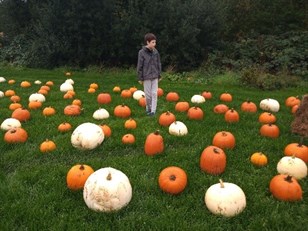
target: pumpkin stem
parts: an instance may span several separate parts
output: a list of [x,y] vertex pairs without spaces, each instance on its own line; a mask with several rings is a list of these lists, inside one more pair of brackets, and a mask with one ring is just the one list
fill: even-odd
[[109,181],[112,179],[111,174],[112,173],[109,173],[106,179]]
[[224,131],[222,131],[222,136],[227,136],[227,133]]
[[224,181],[223,183],[222,179],[219,179],[221,189],[222,188],[224,188]]
[[292,177],[293,176],[289,175],[285,178],[284,177],[285,181],[286,181],[290,183],[294,181],[292,181]]
[[219,154],[220,153],[218,149],[217,148],[213,148],[213,151],[215,154]]
[[79,169],[82,171],[85,169],[84,165],[80,165]]
[[158,131],[157,129],[154,133],[155,135],[159,135],[160,133],[159,129]]
[[303,146],[304,138],[305,137],[301,136],[300,139],[298,146],[298,147],[302,147]]
[[174,181],[176,180],[176,176],[172,174],[169,178],[169,180]]

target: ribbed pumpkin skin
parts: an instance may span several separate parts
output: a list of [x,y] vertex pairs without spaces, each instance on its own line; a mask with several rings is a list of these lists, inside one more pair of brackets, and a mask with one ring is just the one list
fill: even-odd
[[131,109],[127,106],[123,104],[121,105],[119,105],[114,108],[114,115],[117,117],[123,118],[127,118],[130,117],[131,113]]
[[238,112],[237,111],[233,109],[230,109],[225,113],[224,118],[225,116],[225,121],[231,123],[239,122],[240,117],[239,116]]
[[281,174],[274,176],[270,182],[269,189],[270,187],[270,191],[275,198],[279,200],[286,201],[297,201],[302,200],[302,189],[300,185],[298,183],[296,179],[290,176],[282,174]]
[[279,127],[277,125],[271,124],[263,124],[260,129],[260,133],[262,137],[263,136],[273,138],[278,138],[280,133]]
[[68,171],[66,179],[68,189],[75,190],[83,189],[85,183],[89,176],[94,172],[93,168],[87,165],[78,164],[74,166]]
[[252,154],[250,158],[251,163],[259,167],[261,167],[267,165],[268,161],[267,156],[264,154],[260,152],[255,152],[257,153]]
[[166,112],[161,114],[159,118],[159,121],[158,121],[161,126],[168,126],[173,123],[176,119],[175,115],[172,113],[168,111]]
[[159,133],[158,131],[151,133],[147,136],[144,147],[145,154],[151,156],[162,153],[164,150],[164,143],[163,138]]
[[4,141],[8,143],[23,143],[27,141],[28,137],[28,133],[22,128],[15,128],[8,130],[4,135]]
[[171,166],[164,169],[160,172],[159,178],[158,180],[159,186],[164,192],[172,194],[178,194],[182,192],[185,188],[187,184],[187,176],[184,170],[178,167],[174,166]]
[[204,116],[204,113],[202,109],[200,108],[195,106],[195,107],[188,108],[190,109],[187,112],[187,117],[192,120],[202,120]]
[[212,144],[215,146],[216,146],[223,149],[227,148],[228,149],[232,149],[234,148],[236,143],[234,135],[230,132],[224,131],[220,131],[222,132],[217,132],[213,138]]
[[260,123],[265,124],[272,124],[276,122],[276,116],[273,114],[268,112],[264,112],[260,114],[258,119]]
[[200,168],[204,171],[210,174],[217,175],[223,173],[226,167],[226,156],[224,152],[221,148],[214,146],[207,146],[203,151],[200,158]]

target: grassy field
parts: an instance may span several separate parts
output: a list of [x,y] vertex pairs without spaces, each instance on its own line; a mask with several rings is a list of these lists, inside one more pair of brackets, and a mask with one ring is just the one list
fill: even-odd
[[[51,80],[55,82],[42,107],[53,106],[57,112],[54,116],[44,117],[41,110],[31,111],[32,119],[22,124],[29,134],[28,142],[21,144],[8,144],[3,141],[4,131],[1,131],[0,152],[0,230],[304,230],[308,225],[308,200],[307,196],[308,186],[307,178],[300,181],[304,194],[302,201],[293,203],[277,201],[269,192],[269,182],[277,173],[276,164],[284,156],[283,151],[287,144],[299,141],[299,137],[290,131],[290,125],[294,118],[289,109],[284,104],[286,97],[307,94],[307,88],[287,89],[276,91],[263,91],[245,88],[239,85],[230,74],[214,77],[210,84],[205,84],[192,78],[187,78],[174,82],[164,79],[159,84],[166,94],[158,99],[158,111],[156,117],[147,117],[144,111],[133,98],[123,100],[119,94],[112,92],[113,87],[117,85],[124,89],[134,86],[143,89],[137,83],[134,71],[106,70],[101,72],[89,71],[73,71],[74,88],[78,99],[83,102],[83,113],[77,117],[68,117],[63,114],[64,107],[71,103],[72,99],[63,99],[63,94],[58,88],[66,79],[63,68],[51,71],[41,70],[0,68],[0,76],[16,80],[16,84],[0,83],[0,92],[11,88],[22,98],[21,104],[27,108],[29,95],[35,92],[41,87],[32,83],[36,80],[45,81]],[[116,213],[98,213],[88,209],[83,199],[82,191],[71,191],[66,186],[66,173],[76,163],[88,164],[96,170],[108,166],[121,170],[129,177],[133,190],[133,197],[128,206]],[[226,218],[214,215],[206,208],[204,201],[205,192],[213,184],[217,184],[220,178],[227,182],[235,183],[244,190],[248,205],[241,214],[232,218]],[[70,140],[71,132],[62,134],[57,131],[57,126],[64,121],[70,122],[74,128],[83,122],[106,123],[112,128],[112,135],[93,151],[82,151],[72,147]],[[227,164],[225,172],[219,176],[210,175],[200,170],[199,161],[202,150],[211,144],[215,133],[223,130],[232,132],[236,138],[236,147],[232,150],[226,150]],[[264,98],[275,98],[281,103],[281,109],[276,115],[280,133],[279,138],[273,139],[260,136],[259,132],[260,126],[258,119],[261,110],[254,114],[240,112],[240,105],[248,98],[257,104]],[[164,96],[171,91],[179,92],[180,100],[190,102],[191,97],[206,90],[212,92],[213,98],[200,105],[205,114],[203,121],[188,121],[186,114],[174,111],[174,103],[167,102]],[[169,195],[161,191],[158,185],[158,176],[161,170],[172,165],[183,168],[188,176],[188,184],[184,192],[176,196]],[[231,124],[226,123],[223,116],[213,113],[213,107],[220,103],[219,95],[227,91],[233,95],[233,101],[227,105],[234,108],[240,113],[240,122]],[[185,123],[189,131],[188,136],[176,137],[169,135],[168,128],[158,125],[158,116],[165,111],[173,112],[177,119]],[[147,135],[157,129],[161,131],[165,145],[164,153],[153,157],[145,156],[144,151],[144,142]],[[132,117],[139,123],[135,130],[129,131],[124,128],[124,119],[116,118],[113,114],[114,107],[122,103],[127,104],[132,110]],[[253,166],[249,159],[251,154],[258,151],[264,152],[269,157],[269,164],[261,168]],[[0,98],[0,122],[12,115],[8,108],[11,102],[8,97]],[[53,140],[58,147],[54,152],[43,154],[39,151],[39,145],[46,139]],[[112,116],[104,121],[97,121],[92,118],[92,113],[100,107],[106,108]],[[111,104],[100,106],[95,99],[100,92],[109,92],[113,98]],[[127,133],[133,133],[136,138],[136,143],[132,145],[121,144],[121,137]],[[89,85],[95,82],[100,86],[94,95],[87,92]],[[20,88],[20,82],[26,80],[32,82],[31,88]]]

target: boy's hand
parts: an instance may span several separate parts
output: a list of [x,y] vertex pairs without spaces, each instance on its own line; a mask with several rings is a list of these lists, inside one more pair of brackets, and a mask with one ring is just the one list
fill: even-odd
[[142,85],[143,85],[143,81],[139,80],[138,83]]

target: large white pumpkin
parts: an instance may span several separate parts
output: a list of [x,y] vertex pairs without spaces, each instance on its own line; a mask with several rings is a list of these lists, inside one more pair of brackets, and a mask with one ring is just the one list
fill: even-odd
[[231,183],[223,182],[220,179],[220,183],[215,184],[211,186],[208,189],[205,194],[205,203],[208,209],[214,214],[221,215],[226,217],[230,217],[235,216],[242,212],[246,206],[246,199],[245,195],[243,191],[240,187],[235,184]]
[[291,175],[292,176],[298,180],[299,180],[306,177],[307,175],[307,166],[305,162],[301,159],[294,156],[286,156],[281,158],[277,165],[277,169],[278,173],[283,174]]
[[4,97],[5,95],[3,91],[0,91],[0,98]]
[[72,79],[68,79],[64,82],[72,85],[74,85],[74,80]]
[[261,100],[260,104],[260,108],[265,111],[274,112],[278,112],[280,108],[280,105],[278,101],[274,99],[268,98],[266,99]]
[[138,100],[142,98],[143,97],[145,97],[145,93],[141,90],[138,90],[133,93],[133,98],[136,100]]
[[93,118],[97,120],[100,120],[109,118],[109,112],[105,109],[101,108],[97,110],[93,113]]
[[79,149],[86,150],[90,150],[95,148],[100,145],[103,141],[104,139],[104,135],[103,131],[100,126],[97,125],[92,123],[87,122],[80,125],[74,130],[71,136],[71,142],[73,146]]
[[191,102],[194,103],[198,103],[196,104],[204,103],[205,102],[205,98],[201,95],[194,95],[193,97],[192,95]]
[[0,77],[0,83],[5,82],[6,82],[6,79],[4,77]]
[[91,174],[85,183],[84,188],[83,194],[84,200],[87,206],[91,209],[95,211],[104,212],[111,212],[119,210],[125,206],[131,201],[132,195],[132,188],[129,180],[127,176],[121,171],[110,167],[106,167],[98,170]]
[[177,136],[183,136],[187,134],[188,132],[188,130],[186,126],[183,122],[179,121],[175,121],[169,125],[169,134]]
[[1,125],[1,129],[6,131],[10,129],[17,128],[21,127],[21,125],[20,121],[14,118],[8,118],[4,120]]
[[41,103],[45,102],[45,96],[42,94],[38,93],[34,93],[30,95],[29,98],[29,102],[36,101],[43,102]]
[[66,92],[70,90],[72,90],[73,92],[74,88],[73,85],[69,83],[65,82],[66,83],[62,83],[60,86],[60,91],[62,92]]

